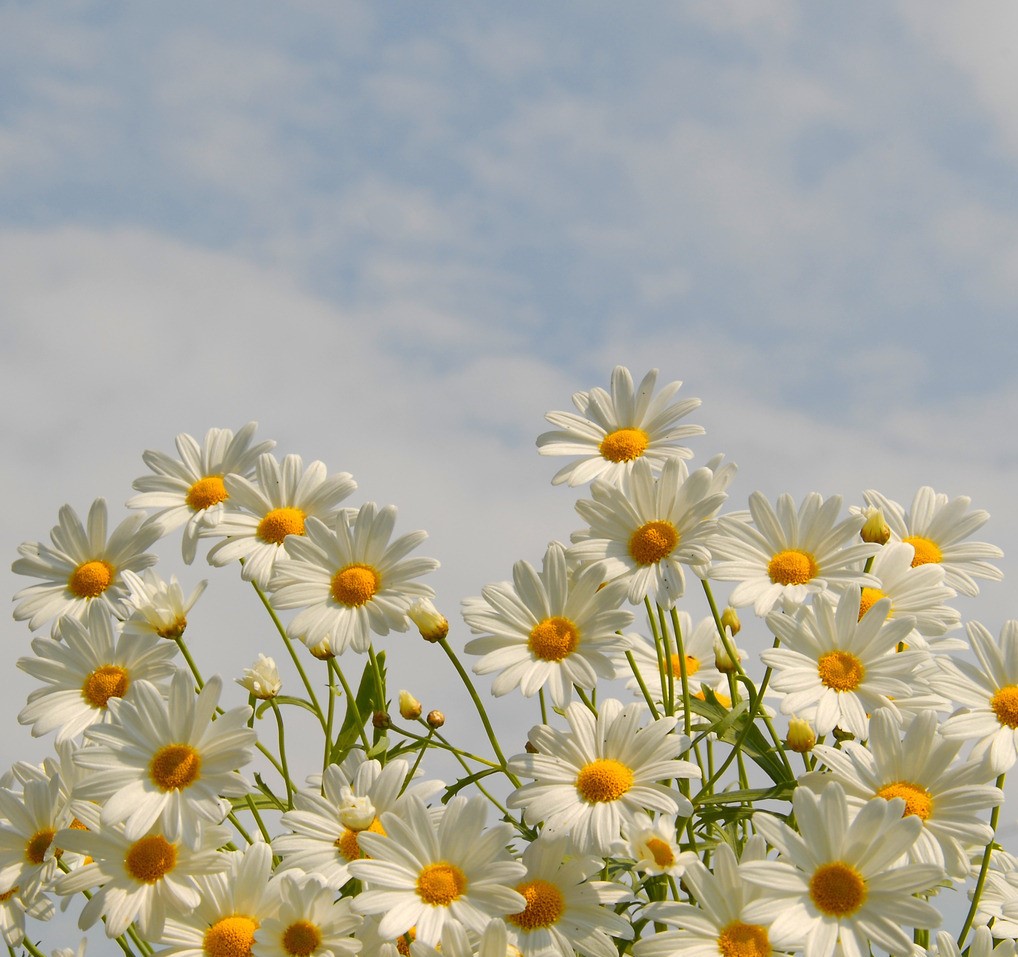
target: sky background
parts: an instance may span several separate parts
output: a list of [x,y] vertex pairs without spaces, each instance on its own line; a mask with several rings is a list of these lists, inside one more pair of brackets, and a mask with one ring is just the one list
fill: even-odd
[[[12,561],[20,541],[45,539],[65,501],[84,516],[93,497],[106,496],[118,522],[146,447],[172,452],[174,435],[259,420],[259,436],[358,479],[354,500],[398,504],[401,532],[424,527],[442,568],[431,579],[462,643],[458,603],[579,526],[573,492],[549,485],[561,462],[535,453],[545,411],[569,408],[573,391],[607,385],[615,363],[685,381],[682,394],[703,398],[694,466],[720,450],[740,465],[730,503],[743,508],[750,491],[842,494],[849,505],[871,487],[907,504],[924,483],[992,512],[979,537],[1003,546],[1005,579],[962,608],[994,631],[1014,616],[1018,386],[1014,309],[1018,294],[1018,7],[1008,2],[923,0],[845,4],[695,2],[627,7],[605,3],[430,4],[401,2],[54,3],[11,2],[0,5],[0,421],[6,449],[0,531]],[[176,540],[160,547],[162,574],[213,580],[188,633],[205,671],[234,676],[261,651],[281,656],[236,570],[182,566]],[[434,651],[399,635],[387,640],[396,686],[450,712],[450,733],[476,734]],[[1,709],[4,761],[46,753],[15,720],[32,683],[12,667]],[[529,726],[535,712],[514,696],[495,705],[506,728]],[[29,649],[27,627],[8,623],[10,664]],[[2,571],[9,594],[31,582]]]

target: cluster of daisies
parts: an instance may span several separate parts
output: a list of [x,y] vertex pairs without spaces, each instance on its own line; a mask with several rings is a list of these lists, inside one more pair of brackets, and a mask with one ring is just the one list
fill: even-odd
[[[552,482],[590,489],[575,505],[581,524],[568,543],[549,544],[540,567],[517,561],[510,581],[489,584],[462,605],[466,642],[439,611],[424,577],[439,563],[414,554],[426,533],[396,534],[396,508],[349,504],[354,478],[255,441],[255,425],[177,437],[176,456],[148,450],[127,518],[110,532],[105,501],[95,501],[84,523],[65,505],[48,542],[23,543],[12,570],[38,580],[16,594],[14,616],[38,633],[18,666],[38,682],[18,718],[38,736],[53,734],[55,753],[40,765],[17,763],[0,780],[0,931],[8,947],[39,955],[34,922],[77,900],[82,930],[99,922],[126,954],[174,957],[617,957],[723,957],[912,955],[1014,957],[1018,923],[1018,859],[995,843],[1005,775],[1018,758],[1018,621],[994,633],[962,617],[951,601],[1001,577],[994,545],[970,540],[989,517],[969,501],[920,488],[908,509],[873,490],[847,510],[839,498],[750,495],[748,511],[724,511],[736,469],[720,455],[693,469],[685,440],[704,432],[684,419],[700,405],[650,373],[639,383],[618,366],[609,385],[573,395],[574,412],[551,412],[538,451],[570,458]],[[205,541],[210,565],[236,564],[267,609],[305,693],[283,696],[276,662],[264,654],[236,680],[249,694],[248,706],[222,708],[222,679],[203,680],[185,641],[188,614],[203,593],[155,573],[154,542],[179,531],[186,564]],[[413,627],[442,651],[473,697],[491,746],[490,758],[458,749],[408,691],[398,696],[399,729],[375,639]],[[461,655],[494,694],[537,699],[525,751],[506,757]],[[287,705],[312,713],[322,729],[324,760],[297,773],[286,759],[282,712]],[[937,895],[950,887],[969,895],[958,933],[941,932]],[[421,760],[432,747],[456,756],[464,775],[452,785],[427,777]],[[278,718],[278,738],[266,744],[254,727],[267,708]],[[746,652],[740,609],[767,639]],[[732,583],[724,604],[714,600],[719,583]]]

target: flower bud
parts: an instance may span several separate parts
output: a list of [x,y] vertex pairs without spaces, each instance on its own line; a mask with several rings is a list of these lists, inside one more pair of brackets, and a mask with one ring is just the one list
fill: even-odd
[[413,603],[407,612],[408,616],[418,628],[422,637],[429,642],[436,642],[445,638],[449,631],[449,622],[438,610],[430,599],[422,598]]
[[267,700],[277,696],[281,688],[281,680],[275,663],[272,658],[259,654],[251,668],[244,669],[243,676],[234,680],[256,698]]
[[316,645],[308,646],[310,654],[318,660],[326,661],[335,657],[328,637]]
[[343,786],[340,791],[338,806],[338,814],[340,821],[345,827],[355,830],[364,830],[374,821],[376,814],[376,809],[368,797],[355,795],[352,789],[348,786]]
[[427,724],[433,729],[437,729],[443,726],[445,722],[445,715],[439,710],[432,710],[427,714],[426,719]]
[[785,743],[788,748],[797,753],[806,753],[812,750],[816,742],[816,734],[808,722],[793,716],[790,720]]
[[733,637],[738,634],[741,629],[741,623],[738,615],[736,611],[732,606],[727,606],[721,615],[721,622],[723,627],[727,628],[730,633]]
[[378,710],[373,713],[372,718],[372,724],[375,729],[382,730],[388,729],[391,725],[391,719],[389,713],[383,710]]
[[422,703],[417,699],[407,690],[401,690],[399,694],[399,709],[401,717],[407,720],[415,720],[420,717],[422,710]]
[[874,507],[867,507],[862,513],[866,519],[860,533],[861,538],[864,542],[885,545],[891,537],[891,531],[884,517],[882,510]]
[[526,752],[531,754],[535,754],[539,753],[537,747],[528,740],[525,744],[524,748]]
[[[726,646],[719,638],[714,638],[713,647],[715,662],[715,666],[722,674],[732,674],[738,671],[738,661],[733,659]],[[738,649],[735,649],[735,653],[741,658]]]

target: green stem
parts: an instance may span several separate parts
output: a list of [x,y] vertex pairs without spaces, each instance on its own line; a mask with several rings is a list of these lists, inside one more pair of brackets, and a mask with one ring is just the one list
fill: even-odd
[[548,724],[547,709],[543,687],[539,689],[538,693],[541,715],[541,720],[543,724]]
[[660,716],[647,686],[638,668],[632,652],[626,650],[625,654],[634,676],[646,702],[654,719],[657,720]]
[[361,740],[365,751],[369,751],[370,747],[365,728],[365,721],[359,710],[356,697],[334,657],[328,660],[328,666],[339,680],[347,698],[348,706],[351,710],[358,727]]
[[[973,894],[972,901],[963,926],[958,938],[959,951],[973,923],[978,907],[987,876],[999,818],[1001,804],[996,804],[992,810],[990,820],[990,824],[993,834],[984,849],[983,856],[977,881]],[[996,780],[996,786],[1003,792],[1006,773],[1001,773]]]
[[325,738],[323,762],[323,776],[329,764],[332,750],[332,736],[334,721],[336,690],[334,670],[330,667],[327,667],[329,681],[328,688],[329,698],[327,712],[327,720],[325,730]]
[[[684,650],[683,638],[677,610],[673,607],[670,611],[671,622],[676,640],[680,671],[681,688],[684,714],[684,732],[687,737],[691,737],[691,712],[687,660]],[[671,673],[671,659],[669,655],[668,662]]]
[[271,845],[272,839],[267,829],[251,794],[246,794],[246,800],[256,823],[266,843]]
[[282,771],[287,793],[287,801],[288,809],[293,810],[293,787],[288,769],[285,747],[285,733],[283,719],[280,711],[274,699],[270,699],[270,703],[277,722],[279,750],[279,756],[282,767]]
[[227,816],[230,821],[247,843],[248,845],[252,845],[253,841],[250,835],[243,827],[240,823],[235,811],[230,811]]
[[198,688],[200,691],[204,686],[204,681],[200,673],[196,663],[190,653],[182,637],[174,637],[174,641],[185,660],[194,678]]

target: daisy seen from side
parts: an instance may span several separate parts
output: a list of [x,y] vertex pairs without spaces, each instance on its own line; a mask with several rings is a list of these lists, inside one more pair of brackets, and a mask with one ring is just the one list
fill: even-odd
[[168,582],[163,580],[152,569],[147,569],[139,575],[129,571],[124,571],[124,580],[130,590],[128,601],[131,608],[130,616],[123,622],[123,633],[129,635],[154,635],[166,639],[176,639],[182,637],[187,626],[187,617],[207,586],[207,580],[201,580],[185,599],[182,587],[174,575]]

